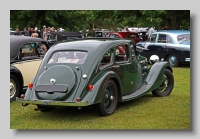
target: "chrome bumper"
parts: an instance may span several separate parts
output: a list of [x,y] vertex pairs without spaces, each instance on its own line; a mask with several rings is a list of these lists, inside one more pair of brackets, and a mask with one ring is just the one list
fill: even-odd
[[23,106],[26,106],[30,104],[36,105],[40,105],[53,106],[88,106],[88,102],[71,102],[59,101],[43,100],[27,100],[20,98],[17,97],[16,100],[17,102],[21,102]]

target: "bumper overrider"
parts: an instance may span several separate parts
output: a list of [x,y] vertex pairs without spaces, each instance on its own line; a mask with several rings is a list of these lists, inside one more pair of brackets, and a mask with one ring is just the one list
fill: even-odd
[[36,105],[40,105],[53,106],[88,106],[88,102],[75,102],[59,101],[43,100],[27,100],[22,98],[18,98],[17,96],[16,100],[17,102],[21,102],[22,104],[22,106],[26,106],[30,104]]

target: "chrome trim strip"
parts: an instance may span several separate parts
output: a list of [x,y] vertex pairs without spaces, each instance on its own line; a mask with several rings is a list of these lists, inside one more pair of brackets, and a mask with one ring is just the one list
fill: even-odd
[[190,62],[190,58],[185,58],[185,61]]
[[29,60],[24,60],[17,62],[12,63],[11,65],[19,64],[27,62],[37,61],[41,61],[42,60],[39,56],[38,58]]
[[32,104],[35,105],[39,105],[54,106],[88,106],[88,102],[71,102],[59,101],[43,100],[27,100],[20,98],[17,97],[16,100],[18,102],[20,102],[26,105]]

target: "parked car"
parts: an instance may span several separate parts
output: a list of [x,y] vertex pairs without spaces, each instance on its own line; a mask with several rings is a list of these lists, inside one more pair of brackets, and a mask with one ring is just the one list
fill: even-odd
[[123,38],[130,39],[135,41],[135,43],[137,43],[141,41],[139,35],[138,37],[138,33],[134,32],[110,32],[109,35],[109,37],[114,38]]
[[149,59],[151,55],[158,55],[160,59],[164,58],[163,59],[169,62],[172,67],[176,67],[180,65],[178,64],[185,63],[190,63],[190,31],[184,30],[164,30],[160,31],[157,31],[153,33],[152,32],[151,38],[150,38],[145,42],[140,42],[136,44],[138,49],[139,48],[143,50],[140,53],[141,55],[146,57]]
[[93,38],[94,37],[107,37],[107,36],[109,32],[110,31],[95,31]]
[[59,42],[72,39],[78,39],[83,38],[82,34],[79,32],[49,32],[49,34],[47,40],[48,44],[50,47],[58,42]]
[[11,30],[10,31],[10,35],[14,35],[15,31]]
[[137,32],[140,38],[140,41],[147,41],[148,37],[148,35],[147,31],[141,31]]
[[[142,96],[152,91],[154,96],[159,97],[168,96],[172,91],[174,83],[173,71],[168,62],[159,61],[159,57],[153,56],[150,62],[154,62],[153,67],[148,67],[148,63],[145,57],[138,55],[134,41],[125,39],[107,38],[87,38],[80,40],[74,40],[70,42],[59,43],[51,47],[48,52],[47,52],[35,77],[30,84],[25,94],[17,98],[18,102],[22,103],[22,106],[26,106],[32,104],[37,106],[36,110],[40,110],[42,112],[51,110],[57,107],[63,107],[72,106],[80,108],[92,105],[96,106],[100,115],[105,116],[111,115],[115,112],[118,102],[123,102],[132,100]],[[125,48],[123,52],[119,53],[119,47]]]
[[32,79],[36,74],[40,64],[44,55],[44,53],[40,53],[40,46],[41,48],[43,44],[44,45],[47,47],[48,50],[48,46],[47,43],[43,39],[31,37],[23,36],[10,36],[10,102],[14,101],[17,98],[15,97],[19,97],[23,91],[24,90],[26,90],[28,85]]

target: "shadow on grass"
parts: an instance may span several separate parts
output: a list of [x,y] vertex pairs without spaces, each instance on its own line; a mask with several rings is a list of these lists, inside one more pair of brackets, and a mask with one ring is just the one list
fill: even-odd
[[[83,119],[85,120],[93,118],[98,118],[100,117],[98,113],[97,106],[99,104],[95,104],[97,105],[94,105],[83,107],[80,109],[79,109],[76,107],[59,107],[54,109],[54,110],[46,112],[42,112],[38,111],[40,114],[41,115],[51,117],[56,117],[56,119],[63,119],[63,117],[68,118],[71,120],[76,121],[78,120],[76,119]],[[129,109],[131,107],[136,107],[140,105],[142,103],[148,103],[148,101],[152,101],[153,97],[154,98],[152,94],[148,94],[144,96],[131,101],[123,102],[118,103],[117,110],[119,110],[121,108],[125,108]]]

